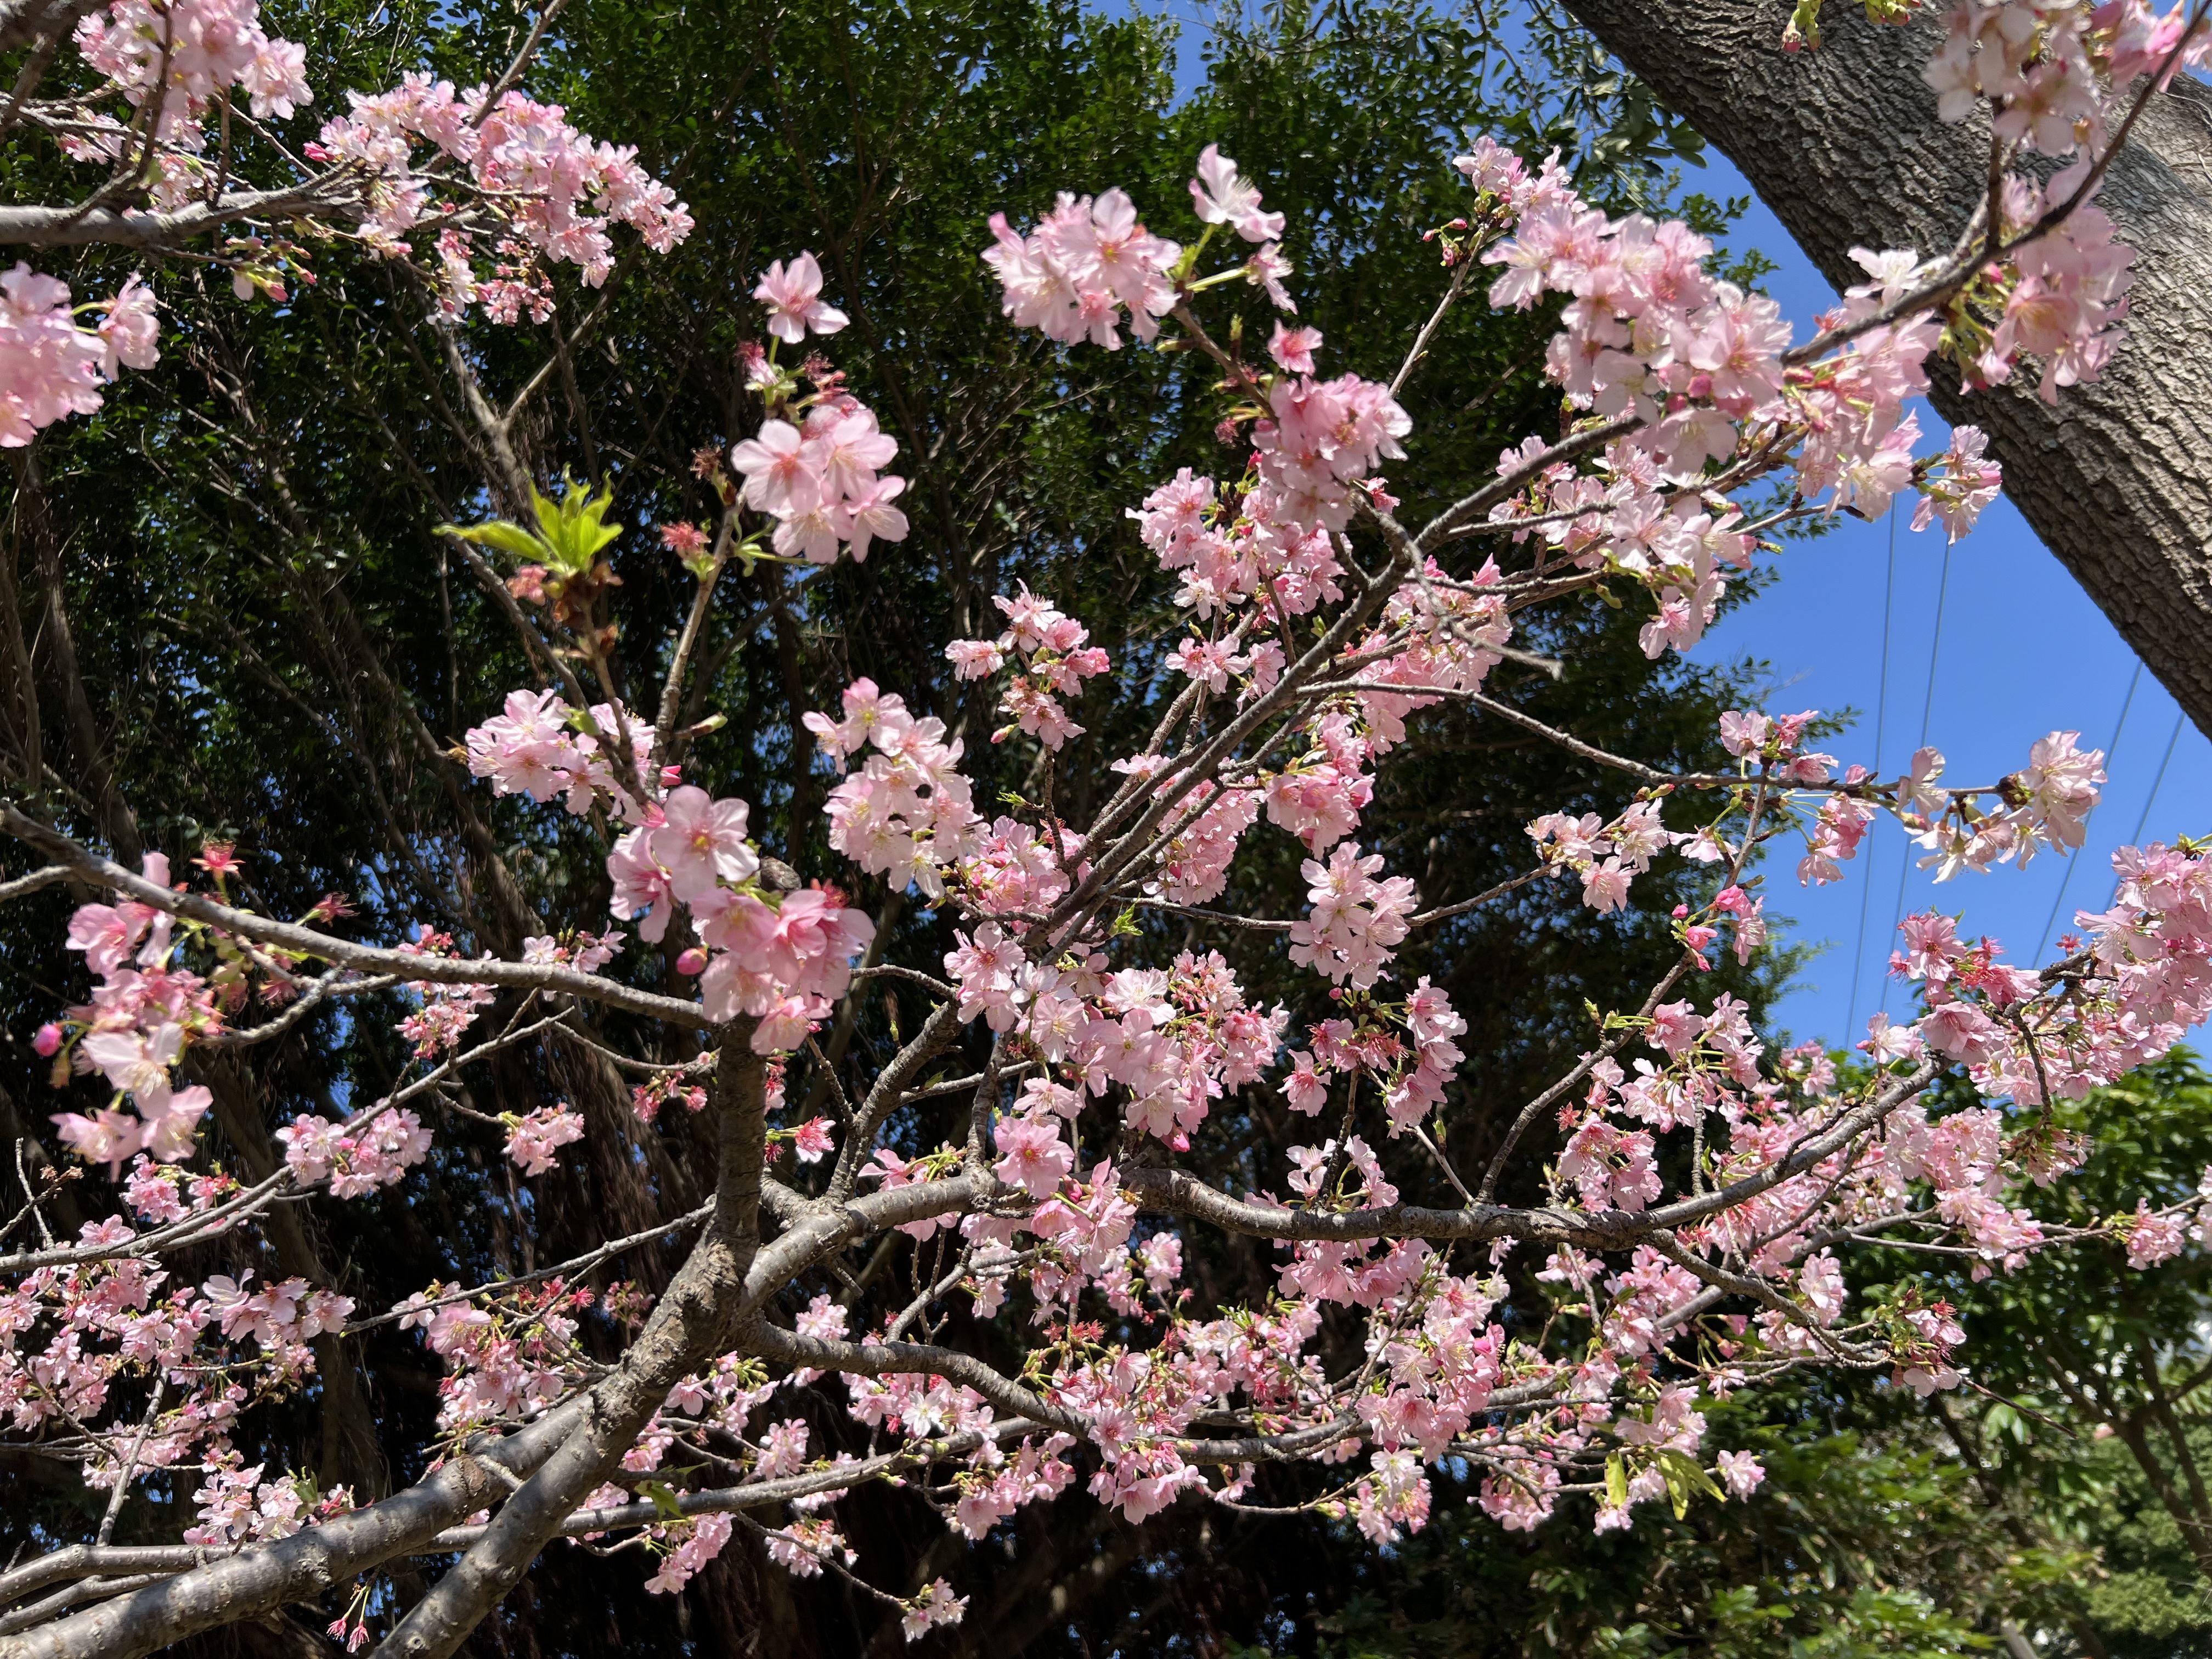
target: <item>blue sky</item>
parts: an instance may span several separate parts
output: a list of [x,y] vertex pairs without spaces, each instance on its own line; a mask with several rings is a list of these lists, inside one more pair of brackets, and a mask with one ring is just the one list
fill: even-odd
[[[1911,1000],[1884,972],[1897,916],[1932,904],[1964,917],[1962,932],[1992,934],[2019,961],[2068,927],[2077,908],[2104,908],[2112,894],[2111,851],[2137,836],[2161,840],[2212,829],[2212,745],[2179,712],[2085,592],[2003,501],[1949,552],[1948,585],[1942,532],[1911,532],[1908,502],[1893,525],[1848,520],[1818,540],[1790,544],[1765,593],[1724,620],[1692,655],[1709,661],[1755,656],[1771,665],[1771,709],[1856,709],[1857,724],[1832,745],[1840,757],[1896,772],[1919,742],[1925,712],[1927,741],[1945,751],[1954,780],[1985,782],[2024,763],[2030,744],[2051,730],[2079,730],[2084,744],[2108,750],[2110,779],[2081,855],[1934,884],[1893,824],[1878,829],[1841,884],[1801,889],[1784,859],[1768,870],[1769,910],[1794,918],[1793,936],[1821,949],[1775,1014],[1796,1036],[1839,1042],[1879,1006],[1902,1012]],[[1735,236],[1782,264],[1764,283],[1800,326],[1836,297],[1773,216],[1756,203]],[[1691,184],[1716,196],[1753,194],[1741,175],[1718,155]],[[1948,427],[1924,406],[1919,417],[1931,448],[1947,441]]]

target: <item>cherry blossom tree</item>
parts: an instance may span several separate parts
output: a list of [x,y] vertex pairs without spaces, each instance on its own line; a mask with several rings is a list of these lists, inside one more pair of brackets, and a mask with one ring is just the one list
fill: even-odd
[[[1600,599],[1636,608],[1655,661],[1692,645],[1781,526],[1912,494],[1921,520],[1968,533],[2001,477],[1980,433],[1927,454],[1912,410],[1933,365],[2058,398],[2128,349],[2121,325],[2131,255],[2094,199],[2154,88],[2209,48],[2199,14],[1974,11],[1942,64],[1954,114],[1994,110],[1986,192],[1936,256],[1861,251],[1861,280],[1802,337],[1772,303],[1711,270],[1711,240],[1683,222],[1591,207],[1555,157],[1479,138],[1436,162],[1463,177],[1462,212],[1428,229],[1438,261],[1429,320],[1383,364],[1325,364],[1262,184],[1208,145],[1194,156],[1188,205],[1073,178],[1054,204],[1012,204],[975,228],[1011,329],[1096,356],[1181,353],[1235,477],[1183,468],[1129,501],[1142,545],[1176,583],[1188,635],[1155,662],[1116,662],[1089,624],[1024,582],[941,644],[993,718],[959,730],[860,677],[806,714],[830,860],[800,870],[754,834],[753,805],[688,781],[686,757],[720,722],[686,712],[718,596],[755,569],[898,560],[912,453],[873,393],[812,349],[852,321],[812,249],[783,249],[753,289],[741,435],[693,465],[719,510],[658,538],[693,585],[672,638],[626,635],[610,497],[592,482],[533,479],[489,407],[473,407],[487,486],[442,544],[499,596],[537,683],[475,712],[455,747],[543,835],[593,836],[603,849],[606,908],[546,919],[510,951],[425,921],[362,939],[339,895],[286,915],[258,898],[251,854],[205,838],[188,861],[64,833],[22,803],[0,803],[0,826],[35,860],[0,894],[84,893],[67,922],[82,996],[27,1036],[61,1092],[51,1115],[74,1160],[10,1224],[1,1379],[14,1428],[110,1494],[89,1541],[11,1567],[0,1653],[131,1654],[314,1601],[349,1646],[451,1653],[550,1549],[639,1556],[647,1590],[675,1592],[744,1528],[795,1577],[843,1577],[908,1639],[958,1623],[967,1605],[938,1577],[908,1594],[872,1583],[841,1527],[840,1500],[874,1482],[924,1484],[952,1534],[979,1537],[1075,1488],[1139,1520],[1186,1496],[1233,1510],[1263,1467],[1293,1468],[1299,1505],[1387,1544],[1426,1523],[1429,1469],[1480,1469],[1483,1510],[1508,1528],[1633,1526],[1637,1510],[1731,1501],[1758,1489],[1756,1456],[1710,1443],[1702,1403],[1820,1364],[1879,1373],[1927,1396],[1969,1381],[1955,1309],[1910,1281],[1855,1300],[1843,1263],[1872,1244],[1970,1258],[1978,1275],[2087,1238],[2155,1265],[2211,1226],[2202,1192],[2047,1225],[2021,1201],[2087,1154],[2058,1105],[2156,1059],[2212,1012],[2212,867],[2195,843],[2124,849],[2112,906],[2084,915],[2041,967],[2005,961],[1933,911],[1907,919],[1894,969],[1920,987],[1924,1012],[1906,1025],[1877,1016],[1842,1067],[1815,1044],[1774,1053],[1706,975],[1769,947],[1759,865],[1794,839],[1802,882],[1841,880],[1872,833],[1912,836],[1943,878],[2069,854],[2081,846],[2104,758],[2055,732],[1987,781],[1924,750],[1893,780],[1816,748],[1814,713],[1729,712],[1724,770],[1675,771],[1547,725],[1494,694],[1498,670],[1559,668],[1531,648],[1546,617]],[[301,158],[325,169],[298,186],[350,224],[225,250],[249,293],[310,269],[314,239],[348,238],[411,283],[426,327],[467,371],[453,319],[550,315],[550,272],[608,274],[613,220],[662,250],[687,227],[682,205],[624,153],[500,82],[475,90],[422,77],[352,100]],[[643,1231],[607,1233],[588,1252],[477,1285],[428,1284],[374,1308],[309,1279],[180,1269],[201,1247],[404,1184],[437,1152],[437,1115],[473,1114],[524,1179],[557,1170],[586,1117],[566,1102],[483,1114],[471,1072],[526,1042],[572,1044],[633,1079],[635,1115],[696,1115],[702,1202]],[[1699,890],[1674,911],[1672,963],[1628,1006],[1591,1009],[1586,1049],[1528,1100],[1486,1159],[1454,1148],[1436,1111],[1470,1056],[1466,1022],[1408,941],[1529,888],[1577,895],[1592,929],[1609,927],[1662,861],[1686,861]],[[254,13],[125,0],[78,22],[75,49],[135,116],[36,106],[70,145],[158,200],[228,201],[229,149],[204,125],[306,99],[298,58]],[[1448,905],[1374,850],[1376,785],[1414,727],[1453,706],[1476,708],[1620,778],[1615,811],[1528,802],[1524,869]],[[1401,520],[1389,465],[1422,441],[1400,398],[1455,307],[1561,306],[1547,362],[1566,418],[1413,524]],[[386,1497],[315,1488],[248,1456],[258,1415],[319,1376],[320,1340],[380,1324],[416,1333],[441,1370],[421,1478]],[[225,1170],[202,1154],[225,1053],[282,1042],[318,1012],[398,993],[406,1072],[298,1114],[265,1174]],[[88,329],[26,269],[23,434],[89,413],[95,376],[148,356],[158,320],[135,287]],[[1228,1184],[1193,1171],[1192,1138],[1254,1095],[1310,1128],[1254,1140]],[[113,1545],[112,1528],[145,1483],[185,1478],[193,1523],[175,1545]],[[1142,709],[1147,738],[1080,793],[1068,746],[1111,700]],[[884,916],[852,902],[858,882],[944,921],[951,948],[893,960]],[[1298,915],[1224,908],[1239,860],[1299,860]],[[1266,1250],[1271,1288],[1218,1295],[1188,1264],[1206,1240]],[[1232,962],[1255,940],[1279,947],[1325,1016],[1300,1021]],[[870,1435],[866,1455],[816,1445],[799,1391],[823,1389]],[[689,1242],[657,1291],[590,1274],[672,1236]],[[858,1088],[841,1058],[861,1008],[882,1007],[891,1042]],[[911,1285],[879,1321],[844,1294],[896,1261]],[[63,1182],[110,1196],[74,1238],[47,1212]],[[972,749],[1026,758],[1026,781],[979,794]],[[1433,1206],[1401,1195],[1407,1169],[1433,1170],[1458,1198]],[[451,1562],[418,1596],[391,1577],[415,1561]],[[1541,1316],[1512,1314],[1510,1267],[1545,1299]],[[1234,303],[1276,313],[1264,347]]]

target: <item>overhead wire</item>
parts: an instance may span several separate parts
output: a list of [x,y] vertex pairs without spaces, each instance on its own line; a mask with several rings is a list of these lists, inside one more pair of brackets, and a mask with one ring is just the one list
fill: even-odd
[[[1948,538],[1944,548],[1922,718],[1915,752],[1926,745],[1938,667],[1953,549]],[[1902,855],[1893,911],[1892,936],[1904,918],[1905,893],[1912,863],[1909,849]]]
[[2176,718],[2151,788],[2127,844],[2140,845],[2141,839],[2175,750],[2185,720],[2185,714],[2177,709]]
[[[2178,744],[2186,718],[2183,712],[2177,710],[2175,720],[2150,789],[2131,833],[2122,845],[2140,847],[2143,833]],[[2112,902],[2116,902],[2120,883],[2116,875],[2112,895]]]
[[[1893,501],[1889,514],[1888,550],[1884,597],[1882,637],[1873,770],[1880,777],[1886,729],[1886,708],[1893,611],[1893,596],[1896,565],[1897,507]],[[1862,984],[1872,887],[1872,855],[1869,852],[1869,867],[1862,884],[1862,902],[1844,1030],[1847,1034],[1856,1029],[1856,1012]]]

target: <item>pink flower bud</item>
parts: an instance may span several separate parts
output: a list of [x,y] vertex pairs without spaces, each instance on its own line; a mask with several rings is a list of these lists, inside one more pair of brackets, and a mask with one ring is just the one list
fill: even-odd
[[677,964],[678,972],[687,976],[696,976],[702,971],[707,963],[707,954],[702,949],[695,946],[686,950],[679,956]]
[[35,1052],[42,1057],[51,1057],[58,1052],[63,1042],[63,1031],[58,1023],[48,1022],[40,1027],[34,1037],[33,1045]]

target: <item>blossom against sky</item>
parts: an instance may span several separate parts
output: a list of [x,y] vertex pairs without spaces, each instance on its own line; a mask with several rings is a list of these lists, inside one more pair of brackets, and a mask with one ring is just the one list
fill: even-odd
[[[1898,917],[1934,904],[1960,915],[1962,934],[1992,934],[2023,961],[2069,926],[2075,908],[2104,909],[2114,887],[2109,854],[2119,844],[2212,830],[2212,743],[2189,724],[2081,587],[2002,499],[1948,554],[1940,525],[1915,535],[1908,507],[1872,524],[1845,517],[1825,537],[1790,544],[1764,593],[1721,620],[1689,656],[1714,663],[1753,655],[1771,665],[1773,709],[1856,710],[1857,725],[1826,744],[1841,757],[1895,774],[1924,738],[1944,751],[1953,779],[1980,781],[2015,767],[2030,743],[2052,730],[2080,730],[2083,746],[2106,750],[2109,778],[2079,859],[2043,855],[2023,872],[2008,866],[1985,876],[1963,875],[1940,887],[1916,866],[1920,853],[1893,833],[1877,835],[1841,884],[1801,888],[1785,859],[1767,870],[1770,912],[1793,921],[1786,934],[1820,949],[1772,1016],[1795,1036],[1838,1043],[1878,1007],[1903,1017],[1912,1005],[1909,989],[1885,971]],[[1717,154],[1686,182],[1715,198],[1753,198],[1732,240],[1778,262],[1762,284],[1791,317],[1832,305],[1836,295],[1729,161]],[[1923,405],[1919,419],[1931,445],[1947,435],[1942,419]],[[1885,696],[1885,598],[1889,601]],[[1896,578],[1888,580],[1893,529]]]

